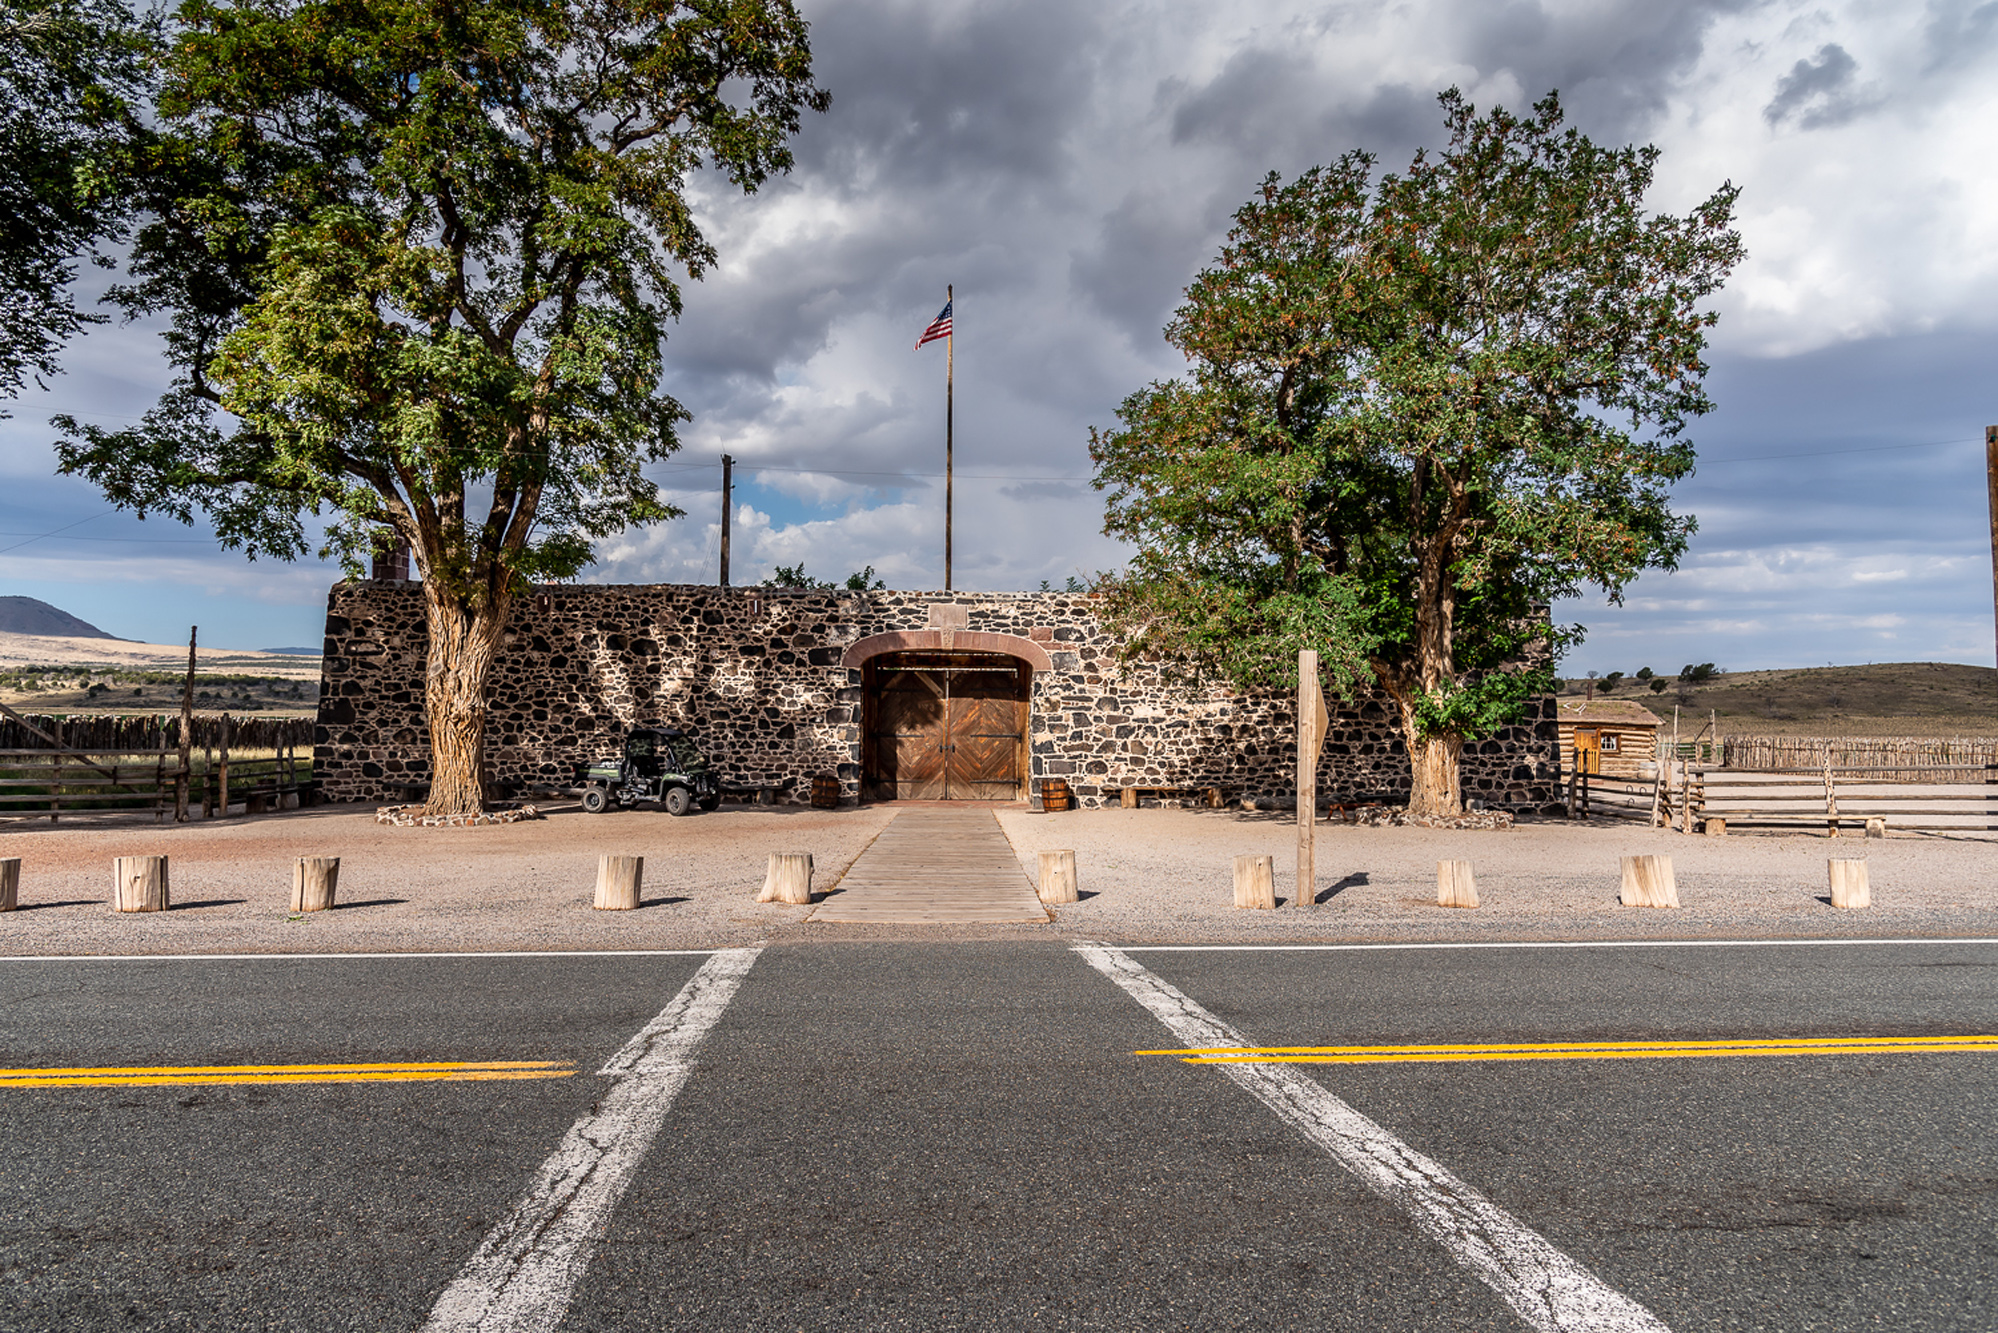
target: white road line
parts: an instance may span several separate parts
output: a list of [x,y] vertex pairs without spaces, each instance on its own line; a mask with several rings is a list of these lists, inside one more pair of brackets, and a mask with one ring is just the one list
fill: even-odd
[[1910,938],[1717,939],[1432,942],[1395,943],[1207,945],[1116,945],[1124,953],[1192,952],[1324,952],[1363,951],[1657,948],[1725,948],[1912,945],[1929,946],[1998,944],[1998,937],[1918,937]]
[[762,946],[715,951],[669,1005],[599,1071],[619,1079],[594,1108],[571,1128],[513,1210],[487,1236],[442,1295],[419,1333],[547,1333],[561,1321],[616,1205],[665,1120],[676,1095],[693,1071],[692,1052],[726,1007],[761,950]]
[[[1668,1333],[1666,1326],[1641,1306],[1605,1284],[1479,1192],[1290,1066],[1229,1064],[1215,1067],[1324,1149],[1372,1191],[1403,1209],[1421,1229],[1496,1293],[1532,1328],[1549,1333]],[[1147,1009],[1188,1047],[1250,1046],[1242,1035],[1115,947],[1081,943],[1075,950]]]
[[136,961],[199,962],[281,960],[383,960],[471,958],[521,958],[525,959],[611,957],[705,956],[720,952],[715,949],[670,949],[662,950],[494,951],[468,951],[341,953],[295,953],[281,952],[228,954],[38,955],[0,956],[0,962],[132,962]]

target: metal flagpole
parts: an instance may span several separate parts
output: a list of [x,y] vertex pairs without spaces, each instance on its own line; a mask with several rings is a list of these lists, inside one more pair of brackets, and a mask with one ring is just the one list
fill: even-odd
[[947,308],[953,312],[952,333],[946,337],[947,353],[946,440],[946,507],[944,569],[944,591],[952,591],[952,567],[954,464],[953,420],[954,414],[954,285],[947,284]]

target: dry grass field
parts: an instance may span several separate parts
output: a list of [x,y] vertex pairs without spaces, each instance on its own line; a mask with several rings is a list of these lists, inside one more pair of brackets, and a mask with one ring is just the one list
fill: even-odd
[[[187,665],[187,646],[145,644],[109,639],[0,633],[0,702],[27,713],[154,713],[179,709]],[[196,708],[201,712],[266,713],[277,716],[309,716],[316,712],[320,657],[223,649],[197,648]]]
[[[1681,734],[1691,736],[1716,714],[1723,734],[1944,737],[1998,735],[1998,669],[1946,663],[1894,663],[1856,666],[1733,672],[1696,685],[1669,679],[1663,692],[1651,692],[1647,683],[1625,679],[1608,697],[1638,701],[1670,723],[1675,705],[1681,710]],[[1570,681],[1565,696],[1582,694],[1582,681]]]

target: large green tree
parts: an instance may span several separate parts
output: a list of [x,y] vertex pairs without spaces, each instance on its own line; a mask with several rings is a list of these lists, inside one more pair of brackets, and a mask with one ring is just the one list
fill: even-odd
[[116,185],[140,136],[138,114],[146,93],[148,32],[118,0],[0,0],[0,399],[13,398],[32,379],[57,374],[61,347],[72,335],[102,317],[77,307],[72,286],[78,263],[102,242],[116,238],[125,215],[125,195]]
[[118,505],[188,520],[205,511],[225,544],[289,559],[306,550],[305,515],[330,514],[330,548],[350,567],[394,540],[409,546],[422,577],[429,635],[426,699],[433,765],[429,812],[475,812],[488,800],[482,763],[487,677],[512,600],[531,581],[571,576],[590,561],[592,541],[627,525],[675,516],[640,469],[674,449],[683,408],[659,389],[663,324],[680,310],[679,273],[698,278],[715,257],[689,207],[690,174],[703,167],[746,192],[788,167],[802,112],[829,102],[812,80],[807,26],[787,0],[184,0],[163,56],[158,139],[133,189],[152,216],[136,235],[132,281],[118,292],[130,311],[168,315],[180,381],[135,430],[105,431],[63,419],[62,468],[94,479]]
[[1460,812],[1459,761],[1464,743],[1517,717],[1523,700],[1549,687],[1551,659],[1580,629],[1548,625],[1545,607],[1592,586],[1615,600],[1643,568],[1673,566],[1695,525],[1669,507],[1669,486],[1694,468],[1688,423],[1712,407],[1703,385],[1708,298],[1743,254],[1731,222],[1737,189],[1727,184],[1683,215],[1646,211],[1657,149],[1599,146],[1564,124],[1552,94],[1525,116],[1475,110],[1454,90],[1442,95],[1448,147],[1418,154],[1405,173],[1376,175],[1374,158],[1356,151],[1287,183],[1273,175],[1239,212],[1217,263],[1200,274],[1166,332],[1191,363],[1187,377],[1145,387],[1121,404],[1117,429],[1091,435],[1099,488],[1108,490],[1106,531],[1136,544],[1135,558],[1110,585],[1111,605],[1141,647],[1202,657],[1246,686],[1279,682],[1301,646],[1325,651],[1338,684],[1374,679],[1396,702],[1413,769],[1412,812],[1440,816]]

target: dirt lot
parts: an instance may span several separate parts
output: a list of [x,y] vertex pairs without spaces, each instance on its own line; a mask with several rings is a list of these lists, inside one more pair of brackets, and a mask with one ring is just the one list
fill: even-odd
[[[0,953],[21,954],[320,952],[705,948],[776,937],[873,938],[937,933],[937,929],[807,925],[807,908],[752,903],[770,851],[812,851],[817,888],[836,888],[837,878],[894,814],[892,806],[836,811],[736,808],[678,820],[647,810],[588,816],[564,806],[542,821],[475,830],[391,829],[374,824],[371,811],[335,808],[174,827],[141,816],[49,825],[10,822],[0,834],[0,855],[21,857],[21,911],[0,915]],[[1292,896],[1295,830],[1285,815],[1172,810],[1099,810],[1049,816],[1010,806],[998,814],[1026,868],[1041,848],[1074,848],[1085,901],[1059,909],[1053,925],[953,931],[956,935],[1054,934],[1129,943],[1939,935],[1998,935],[1998,835],[1894,837],[1884,842],[1802,836],[1689,837],[1656,830],[1543,823],[1495,834],[1320,826],[1317,861],[1320,905],[1309,911],[1246,912],[1232,909],[1230,858],[1238,853],[1274,854],[1280,898]],[[174,911],[117,916],[106,907],[114,855],[169,854]],[[1619,856],[1646,852],[1673,856],[1683,908],[1675,912],[1618,906]],[[645,856],[644,907],[632,913],[590,910],[597,855],[608,851]],[[291,861],[302,854],[342,857],[339,908],[298,918],[288,912]],[[1826,858],[1865,856],[1877,907],[1837,913],[1826,902]],[[1470,911],[1435,907],[1435,861],[1473,859],[1484,906]]]

